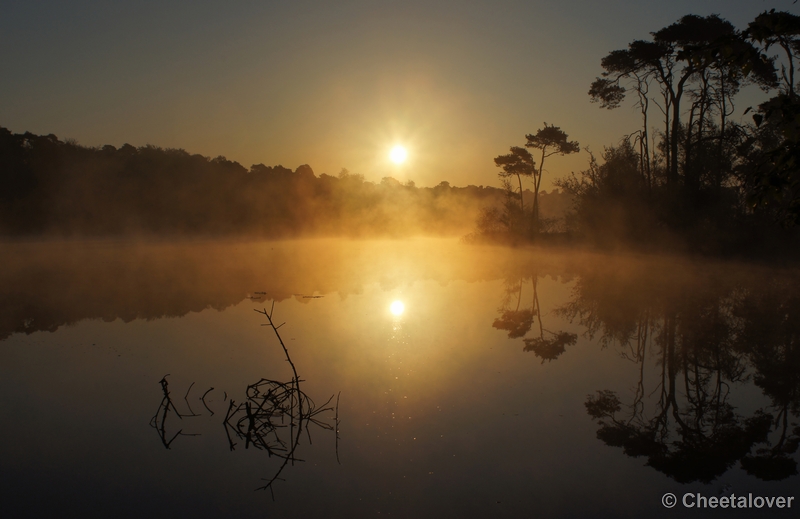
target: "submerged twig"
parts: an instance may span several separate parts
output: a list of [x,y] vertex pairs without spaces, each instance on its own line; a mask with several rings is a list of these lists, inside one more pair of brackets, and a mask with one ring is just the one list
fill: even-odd
[[[309,424],[313,424],[323,429],[337,431],[337,462],[338,458],[338,397],[336,408],[329,406],[333,399],[333,395],[321,406],[316,406],[312,399],[301,390],[301,382],[296,367],[278,330],[287,323],[276,325],[274,319],[274,300],[269,310],[254,310],[266,317],[268,322],[264,326],[271,327],[292,370],[292,378],[288,383],[264,378],[247,387],[245,401],[237,406],[232,400],[223,423],[231,450],[235,449],[234,437],[243,441],[246,449],[253,448],[266,451],[269,456],[280,457],[283,461],[272,477],[262,479],[267,482],[255,490],[269,490],[274,500],[273,486],[287,466],[301,460],[296,454],[304,428],[310,444],[311,440]],[[336,410],[335,426],[319,418],[321,413]],[[288,427],[288,438],[281,432]]]
[[[338,412],[340,393],[336,397],[336,403],[332,407],[333,395],[321,406],[317,406],[312,399],[301,390],[301,379],[278,330],[284,323],[276,326],[273,318],[275,305],[273,300],[270,310],[255,310],[265,316],[276,337],[292,370],[292,379],[287,382],[263,378],[247,386],[245,400],[239,405],[231,398],[222,422],[231,452],[235,450],[239,440],[244,443],[245,450],[251,448],[266,451],[268,456],[280,458],[282,462],[272,477],[263,479],[266,483],[255,490],[269,490],[274,501],[273,483],[281,479],[281,474],[289,464],[302,461],[296,455],[303,430],[311,444],[310,424],[335,432],[336,458],[338,464],[339,418]],[[164,425],[170,409],[181,419],[185,416],[197,416],[190,407],[188,397],[194,383],[190,385],[184,397],[191,415],[181,415],[171,399],[165,375],[160,382],[164,396],[150,425],[157,429],[164,445],[167,449],[178,435],[188,435],[179,431],[168,440]],[[215,388],[211,387],[199,398],[212,417],[214,413],[207,403],[205,398]],[[319,415],[329,411],[334,412],[334,424],[328,423]],[[225,391],[223,401],[229,398]]]

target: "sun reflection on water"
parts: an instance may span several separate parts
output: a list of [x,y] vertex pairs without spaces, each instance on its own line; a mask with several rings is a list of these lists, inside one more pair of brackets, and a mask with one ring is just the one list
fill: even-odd
[[405,306],[403,302],[399,300],[396,300],[391,303],[390,308],[390,312],[395,316],[401,316],[405,310]]

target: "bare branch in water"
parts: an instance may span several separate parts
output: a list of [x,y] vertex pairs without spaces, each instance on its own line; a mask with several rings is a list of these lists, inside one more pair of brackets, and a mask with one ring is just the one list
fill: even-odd
[[[266,483],[255,490],[269,490],[274,501],[273,484],[278,481],[285,468],[291,463],[303,461],[295,456],[304,428],[311,444],[310,424],[335,432],[336,459],[339,463],[338,445],[339,439],[339,393],[336,397],[336,403],[332,406],[333,394],[322,406],[317,406],[312,399],[301,390],[301,380],[278,329],[286,323],[275,326],[274,317],[274,300],[270,309],[254,310],[267,318],[268,323],[264,325],[272,328],[292,370],[292,379],[287,382],[263,378],[247,386],[245,400],[238,405],[232,398],[222,422],[227,437],[230,450],[234,451],[241,441],[246,449],[252,448],[265,451],[270,457],[274,456],[283,460],[272,478],[262,478]],[[181,420],[185,416],[197,416],[189,405],[188,397],[194,383],[190,385],[184,397],[191,415],[181,415],[172,402],[165,377],[160,381],[164,397],[150,424],[158,431],[164,445],[168,448],[178,435],[187,435],[179,431],[168,440],[165,428],[166,417],[171,409]],[[207,404],[206,397],[215,388],[211,387],[199,398],[212,417],[214,413]],[[334,412],[334,423],[330,424],[321,415],[327,412]],[[227,400],[226,392],[223,400]]]

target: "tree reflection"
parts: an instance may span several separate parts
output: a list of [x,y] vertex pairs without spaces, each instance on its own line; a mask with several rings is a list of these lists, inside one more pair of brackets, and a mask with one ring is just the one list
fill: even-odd
[[[649,272],[621,274],[601,268],[583,274],[576,283],[572,300],[558,311],[562,316],[581,322],[590,338],[598,337],[603,348],[614,344],[622,355],[636,364],[638,380],[631,399],[625,402],[614,391],[602,390],[588,397],[585,404],[588,414],[600,425],[596,436],[609,446],[620,447],[630,457],[646,457],[648,465],[682,483],[712,481],[739,462],[746,472],[765,480],[782,479],[797,473],[796,461],[790,456],[798,450],[800,428],[794,423],[800,411],[800,347],[800,302],[796,285],[764,275],[721,281],[722,276],[707,277],[707,273],[668,272],[655,277]],[[772,403],[745,416],[736,408],[731,389],[744,384],[751,378]]]
[[[515,280],[506,280],[505,292],[503,302],[499,311],[501,315],[492,323],[494,328],[508,332],[508,337],[513,339],[525,336],[531,329],[533,322],[534,312],[536,311],[535,300],[533,306],[529,309],[520,309],[522,298],[523,285],[526,279],[517,279]],[[516,307],[512,310],[508,307],[513,298],[514,291],[516,294]]]
[[577,341],[577,335],[572,333],[562,331],[557,333],[549,332],[553,336],[545,338],[543,334],[545,330],[540,330],[540,337],[528,338],[524,339],[524,346],[523,351],[528,352],[532,352],[544,362],[557,359],[566,350],[566,346],[574,345]]
[[[503,301],[499,310],[500,316],[494,321],[492,326],[497,329],[507,331],[509,339],[523,338],[523,352],[533,352],[535,356],[542,359],[542,363],[556,359],[566,350],[566,346],[573,345],[577,342],[577,334],[562,331],[554,332],[544,329],[542,322],[542,313],[538,296],[538,274],[527,277],[507,281]],[[532,287],[532,296],[531,307],[520,310],[523,288],[529,279]],[[538,336],[526,337],[533,327],[535,317],[538,324]],[[513,300],[516,292],[516,307],[512,311],[509,307]]]
[[758,291],[754,291],[741,299],[734,312],[741,323],[737,331],[737,346],[747,357],[754,369],[753,381],[772,402],[773,423],[776,437],[773,442],[759,448],[742,459],[742,467],[749,473],[765,480],[778,480],[797,474],[797,464],[790,456],[797,451],[800,444],[800,426],[791,421],[800,415],[800,336],[800,287],[796,282],[788,283],[784,280],[773,280]]

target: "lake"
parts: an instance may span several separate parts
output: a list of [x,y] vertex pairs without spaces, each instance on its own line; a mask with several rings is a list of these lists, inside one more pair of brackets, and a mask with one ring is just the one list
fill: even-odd
[[[798,444],[800,440],[800,277],[795,269],[676,257],[474,246],[445,238],[377,241],[317,239],[270,242],[166,242],[92,241],[3,244],[0,254],[0,409],[2,413],[0,517],[374,517],[670,517],[691,516],[791,517],[796,514]],[[713,509],[708,503],[747,504],[748,510]],[[661,503],[666,492],[678,496],[673,510]]]

